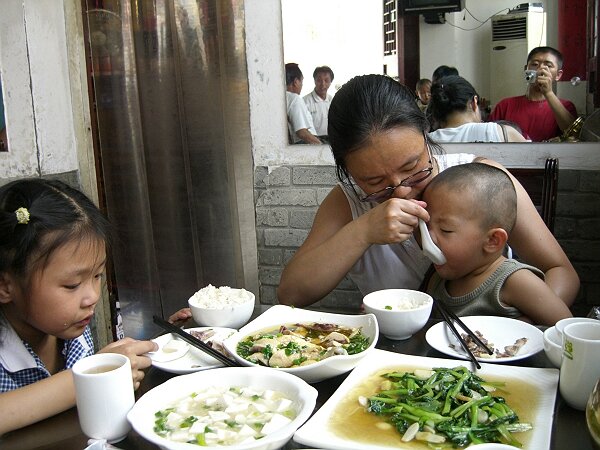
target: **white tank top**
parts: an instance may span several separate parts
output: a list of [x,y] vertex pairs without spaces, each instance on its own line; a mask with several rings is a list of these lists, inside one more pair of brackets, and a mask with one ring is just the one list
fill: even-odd
[[[402,243],[396,244],[371,245],[363,255],[355,264],[348,273],[360,291],[364,295],[377,290],[394,288],[417,289],[421,283],[426,272],[431,263],[429,259],[425,257],[413,236]],[[377,203],[361,202],[357,194],[364,197],[365,193],[358,186],[354,185],[354,189],[346,184],[338,183],[347,198],[354,219],[364,214],[377,205]],[[472,162],[476,155],[461,153],[462,154],[434,155],[440,171],[452,166]]]
[[467,123],[455,128],[440,128],[433,132],[428,133],[430,138],[436,142],[504,142],[505,138],[498,133],[498,124],[494,122],[488,122],[486,123]]

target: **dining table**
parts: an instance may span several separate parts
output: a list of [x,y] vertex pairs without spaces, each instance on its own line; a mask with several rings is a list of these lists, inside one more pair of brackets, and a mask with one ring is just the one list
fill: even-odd
[[[60,414],[18,430],[6,434],[0,437],[0,450],[84,450],[88,445],[88,439],[80,429],[76,408],[74,407]],[[578,450],[599,450],[588,431],[584,412],[569,407],[561,397],[557,389],[554,407],[550,449],[555,450],[573,449]],[[426,331],[438,321],[431,318],[421,330],[407,340],[391,340],[380,334],[376,348],[391,352],[434,358],[448,358],[448,356],[436,350],[427,343]],[[315,412],[327,401],[348,375],[348,373],[312,384],[318,391]],[[136,398],[177,375],[150,366],[140,387],[136,392]],[[155,450],[159,447],[143,438],[132,429],[125,439],[113,445],[124,450]],[[502,364],[541,368],[554,368],[543,350],[524,359]],[[362,314],[360,310],[313,308],[308,308],[333,313]],[[284,446],[283,450],[302,449],[306,447],[291,440]],[[256,305],[253,318],[265,311],[270,305]],[[183,327],[194,326],[190,318],[190,322]]]

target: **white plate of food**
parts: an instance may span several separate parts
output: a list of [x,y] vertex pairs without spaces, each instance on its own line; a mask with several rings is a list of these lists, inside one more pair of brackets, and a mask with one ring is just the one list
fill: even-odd
[[[488,345],[494,348],[494,355],[489,355],[482,350],[474,353],[478,361],[496,363],[504,363],[523,359],[533,355],[543,350],[543,332],[534,326],[522,321],[505,317],[491,316],[467,316],[459,318],[474,332],[479,332],[488,343]],[[426,334],[426,339],[429,345],[444,354],[461,359],[469,359],[467,354],[445,322],[440,322],[431,327]],[[456,329],[461,335],[465,332],[454,322]]]
[[[405,355],[376,349],[363,359],[325,403],[294,435],[294,441],[303,445],[338,450],[354,449],[353,450],[428,449],[428,445],[417,441],[403,442],[401,433],[383,417],[366,411],[362,397],[370,397],[379,392],[382,381],[382,374],[392,372],[413,372],[417,369],[429,371],[435,368],[455,368],[462,366],[466,370],[470,365],[455,360]],[[523,448],[535,449],[550,448],[553,414],[559,375],[558,369],[545,369],[483,363],[476,375],[488,382],[503,382],[502,391],[493,394],[503,396],[507,404],[517,413],[520,423],[529,423],[533,427],[528,431],[512,434],[523,444]]]
[[241,328],[239,332],[224,341],[225,348],[241,365],[257,367],[266,365],[276,370],[290,373],[299,377],[310,383],[316,382],[348,372],[375,347],[379,335],[377,319],[374,314],[339,314],[309,310],[282,305],[275,305]]
[[[171,333],[167,333],[152,340],[159,345],[159,351],[147,354],[151,357],[153,366],[165,371],[177,374],[186,374],[222,366],[223,364],[201,350],[196,348],[182,340],[176,335]],[[184,330],[212,346],[216,349],[228,355],[222,345],[223,341],[237,332],[237,330],[231,328],[215,327],[195,327]]]

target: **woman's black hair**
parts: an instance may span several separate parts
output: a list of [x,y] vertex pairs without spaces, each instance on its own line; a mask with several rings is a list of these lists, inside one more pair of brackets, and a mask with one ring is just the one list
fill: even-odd
[[432,83],[433,83],[444,77],[449,76],[455,76],[459,75],[459,72],[457,68],[448,66],[446,65],[439,65],[434,71],[431,78]]
[[74,240],[82,241],[88,238],[96,239],[109,246],[110,242],[109,236],[110,230],[109,222],[91,200],[82,193],[57,180],[47,180],[39,178],[16,180],[0,188],[0,273],[10,273],[25,285],[34,270],[45,265],[54,251],[63,245]]
[[428,109],[434,119],[439,123],[443,124],[446,122],[449,115],[456,111],[462,112],[466,110],[473,98],[478,95],[474,87],[465,78],[455,75],[444,77],[433,83],[431,89],[431,97]]
[[348,182],[349,178],[345,162],[346,156],[364,146],[375,135],[399,127],[411,128],[427,137],[429,129],[429,122],[419,108],[417,104],[412,90],[386,75],[373,75],[355,76],[342,86],[333,98],[328,115],[328,132],[329,140],[336,166],[336,172],[338,179],[342,182]]

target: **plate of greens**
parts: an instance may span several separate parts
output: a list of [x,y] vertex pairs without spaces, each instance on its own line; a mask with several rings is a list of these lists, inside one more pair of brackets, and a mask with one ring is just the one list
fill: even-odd
[[[471,443],[470,434],[485,442],[500,440],[522,444],[522,448],[549,448],[550,444],[554,406],[559,376],[558,370],[481,363],[482,368],[474,373],[467,368],[470,364],[454,360],[405,355],[376,349],[363,359],[327,401],[294,435],[294,441],[304,445],[339,450],[351,448],[355,450],[430,449],[429,442],[464,448]],[[413,423],[416,417],[428,425],[416,431]],[[476,414],[482,421],[473,425],[470,414]]]

